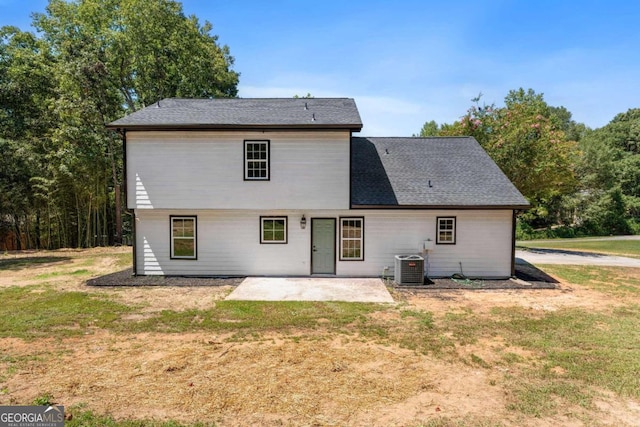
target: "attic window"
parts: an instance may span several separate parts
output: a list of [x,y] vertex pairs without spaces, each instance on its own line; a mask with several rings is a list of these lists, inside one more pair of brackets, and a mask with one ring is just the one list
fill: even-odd
[[244,140],[244,180],[269,180],[270,178],[269,170],[270,156],[270,149],[268,140],[257,141],[253,140]]

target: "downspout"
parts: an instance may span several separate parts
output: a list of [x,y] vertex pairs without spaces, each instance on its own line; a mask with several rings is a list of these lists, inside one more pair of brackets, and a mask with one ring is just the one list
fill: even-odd
[[136,235],[136,222],[135,209],[130,209],[128,206],[128,197],[127,184],[128,180],[127,175],[127,158],[126,129],[122,129],[123,147],[123,199],[126,211],[130,216],[131,220],[132,246],[132,275],[137,277]]
[[512,212],[512,240],[511,263],[511,275],[512,277],[516,277],[515,265],[515,261],[516,239],[516,211],[515,208]]
[[353,163],[352,165],[353,159],[353,132],[351,129],[349,132],[349,183],[348,208],[350,211],[353,207],[352,191],[353,191],[352,185],[353,179],[352,173]]

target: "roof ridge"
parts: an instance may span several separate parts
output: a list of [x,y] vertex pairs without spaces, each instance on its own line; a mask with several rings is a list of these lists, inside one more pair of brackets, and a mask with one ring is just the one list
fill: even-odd
[[152,128],[164,129],[191,128],[244,128],[248,127],[299,128],[321,128],[348,129],[359,132],[363,126],[354,98],[315,98],[311,99],[299,98],[176,98],[160,100],[126,116],[108,124],[107,128],[136,129],[150,130]]
[[363,138],[387,139],[440,139],[471,138],[476,139],[472,136],[465,135],[457,136],[448,135],[446,136],[428,136],[424,137],[418,136],[357,136]]
[[223,97],[201,98],[195,97],[191,98],[187,97],[171,97],[167,98],[163,98],[163,100],[178,100],[201,101],[206,101],[229,100],[267,100],[271,101],[276,100],[297,100],[306,102],[310,100],[352,100],[355,98],[349,97],[320,97],[306,98],[284,97]]

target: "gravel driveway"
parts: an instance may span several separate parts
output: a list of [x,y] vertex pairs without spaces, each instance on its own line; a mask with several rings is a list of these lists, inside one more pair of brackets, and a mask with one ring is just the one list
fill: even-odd
[[636,267],[640,268],[640,259],[617,256],[604,255],[595,253],[550,249],[531,248],[526,250],[516,250],[516,263],[522,264],[527,263],[536,265],[541,264],[555,264],[578,265],[613,266],[624,267]]

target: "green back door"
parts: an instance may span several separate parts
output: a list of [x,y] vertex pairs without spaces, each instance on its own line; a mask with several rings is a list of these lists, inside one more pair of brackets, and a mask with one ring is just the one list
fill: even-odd
[[335,241],[335,219],[315,218],[311,220],[312,232],[312,266],[311,270],[312,274],[335,274],[335,262],[336,256],[335,252],[336,248]]

